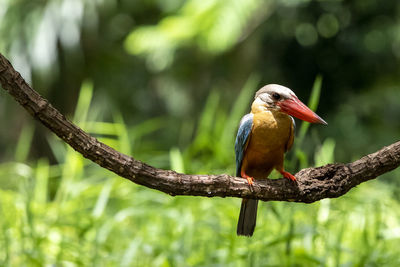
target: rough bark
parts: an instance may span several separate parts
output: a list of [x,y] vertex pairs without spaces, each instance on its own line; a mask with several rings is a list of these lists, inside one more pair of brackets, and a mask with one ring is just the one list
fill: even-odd
[[245,179],[231,176],[225,174],[217,175],[192,175],[182,174],[169,170],[164,170],[155,168],[135,159],[131,156],[125,155],[102,143],[72,123],[46,100],[30,87],[4,56],[0,54],[0,83],[7,92],[34,117],[77,151],[87,158],[101,166],[135,183],[164,192],[171,195],[185,195],[215,197],[234,197],[259,199],[265,201],[274,200],[279,201],[289,201],[309,203],[325,198],[336,198],[346,193],[352,188],[361,183],[375,178],[398,167],[400,163],[400,141],[362,158],[354,162],[346,164],[329,164],[321,167],[304,169],[296,174],[297,182],[295,183],[283,178],[274,180],[267,179],[254,181],[254,185],[251,189]]

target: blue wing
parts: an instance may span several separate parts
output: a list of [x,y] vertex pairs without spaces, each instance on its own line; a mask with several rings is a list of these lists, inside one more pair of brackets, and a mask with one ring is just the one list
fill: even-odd
[[235,145],[236,167],[236,176],[240,178],[241,167],[243,159],[243,158],[246,148],[247,141],[250,135],[253,123],[253,114],[249,113],[250,114],[247,114],[241,119],[238,131],[236,138]]

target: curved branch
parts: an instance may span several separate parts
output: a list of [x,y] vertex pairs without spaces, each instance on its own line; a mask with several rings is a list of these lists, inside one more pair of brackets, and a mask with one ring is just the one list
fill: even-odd
[[15,71],[10,63],[4,56],[0,54],[0,82],[3,88],[33,116],[78,152],[99,165],[135,183],[173,195],[185,195],[215,197],[242,197],[258,199],[265,201],[273,200],[282,201],[290,201],[310,203],[325,198],[333,198],[341,196],[360,183],[373,179],[400,166],[400,141],[351,163],[345,164],[329,164],[322,167],[304,169],[296,174],[297,184],[283,178],[274,180],[267,179],[254,181],[254,187],[250,189],[245,179],[231,176],[225,174],[219,175],[187,175],[168,170],[157,169],[133,158],[117,151],[94,138],[72,123],[26,83],[19,73]]

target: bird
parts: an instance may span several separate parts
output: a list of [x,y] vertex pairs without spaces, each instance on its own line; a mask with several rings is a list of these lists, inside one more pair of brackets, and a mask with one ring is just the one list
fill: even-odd
[[[249,186],[253,186],[254,179],[264,179],[268,178],[269,174],[275,169],[286,178],[292,181],[296,182],[295,176],[284,170],[284,154],[292,147],[294,140],[295,122],[293,117],[312,123],[317,123],[327,125],[325,121],[300,101],[293,91],[286,87],[276,84],[267,84],[256,92],[251,108],[251,112],[243,116],[240,122],[235,142],[236,170],[236,176],[247,179]],[[241,207],[237,227],[237,235],[242,236],[252,236],[256,225],[258,200],[244,198],[241,203]]]

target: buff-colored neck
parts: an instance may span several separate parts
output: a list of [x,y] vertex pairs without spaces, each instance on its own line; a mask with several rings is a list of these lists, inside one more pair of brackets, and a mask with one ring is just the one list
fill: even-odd
[[270,112],[270,111],[267,106],[266,103],[258,98],[256,98],[252,104],[251,108],[251,112],[254,114],[264,112]]

